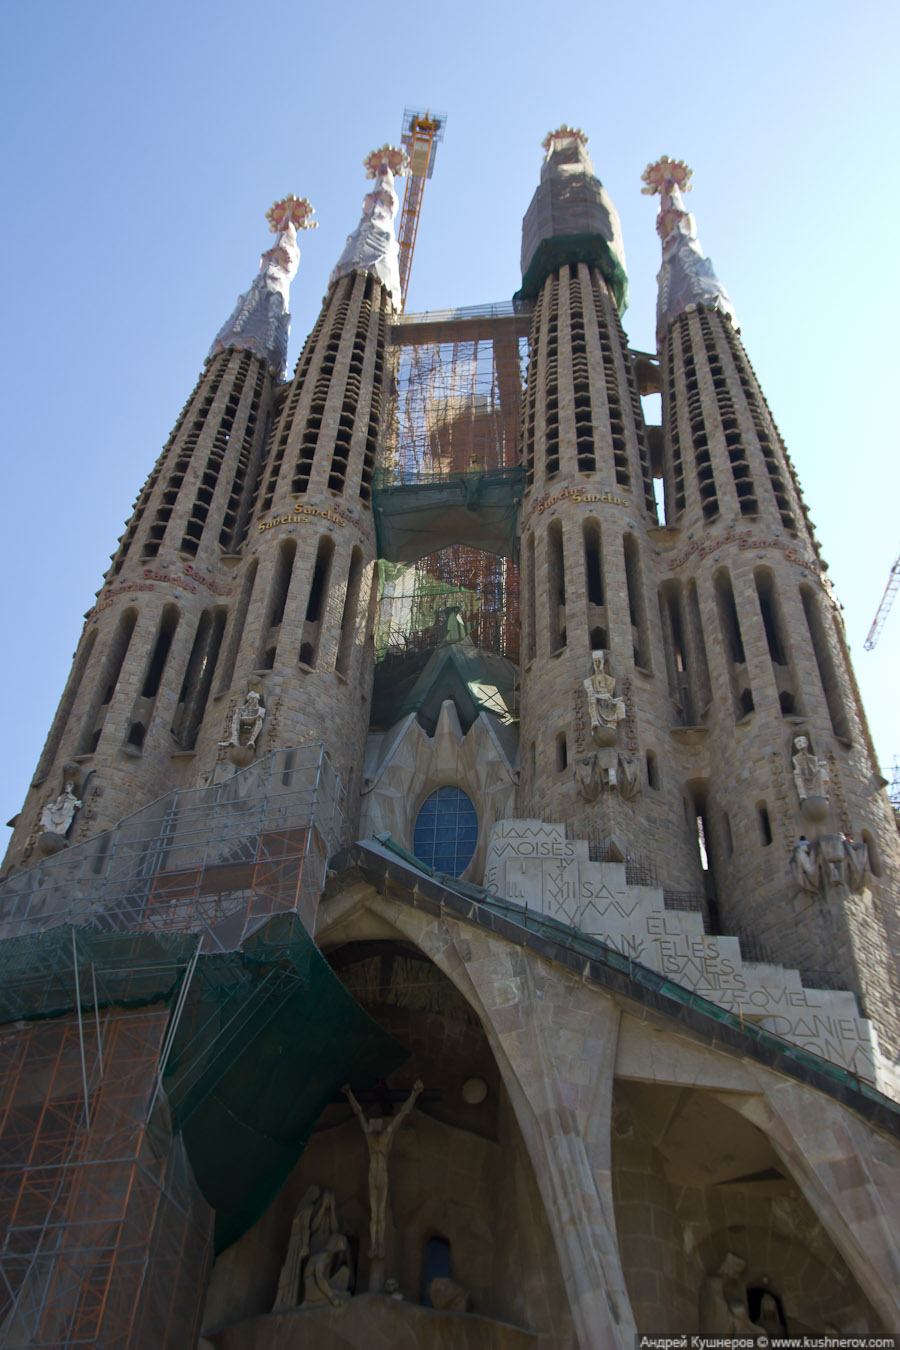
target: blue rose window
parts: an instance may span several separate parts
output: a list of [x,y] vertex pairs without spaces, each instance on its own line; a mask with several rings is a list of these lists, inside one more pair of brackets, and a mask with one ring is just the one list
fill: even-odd
[[439,871],[454,876],[460,876],[474,855],[478,834],[478,821],[472,801],[460,788],[445,785],[433,792],[422,805],[414,827],[413,850],[417,858]]

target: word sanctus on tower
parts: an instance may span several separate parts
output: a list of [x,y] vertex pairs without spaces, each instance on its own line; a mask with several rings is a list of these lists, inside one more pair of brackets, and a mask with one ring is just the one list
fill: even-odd
[[[289,292],[312,207],[290,195],[269,210],[274,242],[222,330],[138,500],[86,621],[55,719],[18,817],[0,883],[0,1346],[239,1350],[417,1345],[479,1350],[632,1348],[635,1335],[877,1335],[900,1330],[900,843],[848,657],[843,625],[794,471],[741,340],[736,314],[681,200],[691,171],[666,156],[644,172],[662,244],[656,354],[631,350],[621,324],[628,284],[618,213],[591,166],[584,133],[564,126],[547,136],[539,183],[522,222],[522,287],[511,303],[406,315],[395,225],[406,154],[386,145],[365,160],[370,188],[292,377],[285,378]],[[643,396],[662,393],[662,425],[645,423]]]

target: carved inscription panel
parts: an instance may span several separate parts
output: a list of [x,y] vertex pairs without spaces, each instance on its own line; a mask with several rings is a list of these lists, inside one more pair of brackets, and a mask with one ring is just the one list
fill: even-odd
[[675,982],[790,1041],[873,1082],[881,1081],[876,1069],[879,1058],[871,1024],[858,1016],[854,996],[847,992],[804,988],[797,970],[743,960],[737,937],[706,935],[700,913],[666,909],[661,888],[626,884],[624,864],[590,862],[587,841],[567,839],[564,825],[531,819],[507,819],[494,825],[488,844],[484,882],[487,891],[595,937],[621,954],[651,968]]

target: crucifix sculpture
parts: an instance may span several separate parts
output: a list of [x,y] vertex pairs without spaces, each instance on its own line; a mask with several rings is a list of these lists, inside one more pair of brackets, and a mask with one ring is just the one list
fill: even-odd
[[369,1153],[368,1187],[370,1211],[370,1235],[369,1258],[374,1262],[384,1260],[385,1235],[388,1192],[388,1159],[397,1129],[412,1109],[423,1088],[422,1080],[416,1080],[412,1091],[395,1116],[389,1119],[377,1115],[367,1118],[348,1084],[342,1088],[364,1131]]

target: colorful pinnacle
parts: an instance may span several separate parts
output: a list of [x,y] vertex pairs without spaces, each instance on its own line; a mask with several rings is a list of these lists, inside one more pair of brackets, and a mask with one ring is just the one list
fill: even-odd
[[407,171],[409,160],[405,150],[385,143],[382,147],[374,150],[364,159],[363,164],[366,169],[366,177],[371,178],[377,177],[379,172],[388,169],[393,175],[402,175]]
[[576,139],[585,147],[588,142],[588,137],[581,129],[571,128],[566,124],[562,124],[559,128],[554,131],[548,133],[541,144],[545,152],[549,150],[553,141],[560,139],[565,139],[572,138]]
[[665,154],[657,162],[649,164],[642,175],[642,181],[647,185],[641,189],[644,195],[665,195],[672,186],[676,187],[681,191],[687,191],[691,189],[692,170],[682,161],[671,160]]
[[270,232],[279,233],[285,230],[288,224],[292,224],[295,229],[309,229],[318,227],[318,222],[313,220],[314,209],[306,197],[301,198],[289,193],[286,197],[274,203],[265,214],[270,224]]

